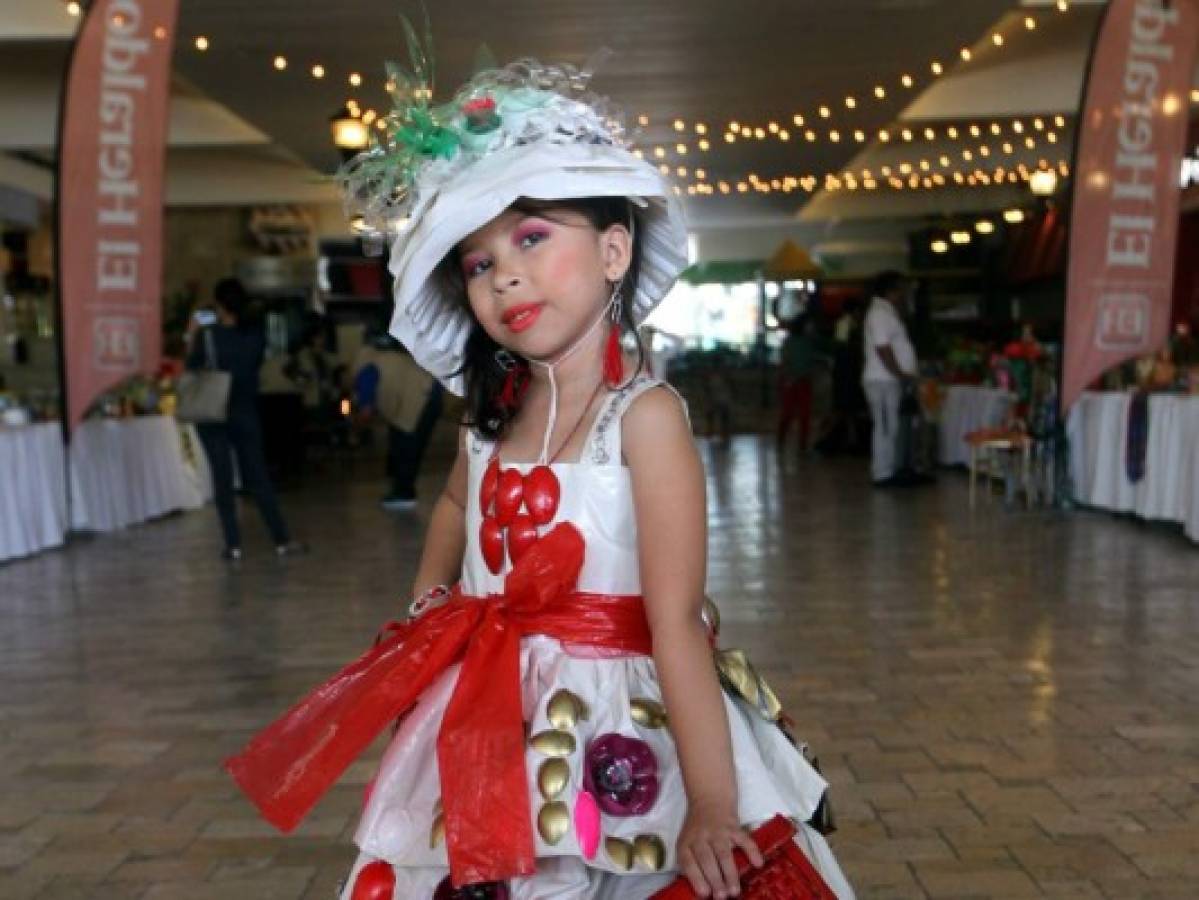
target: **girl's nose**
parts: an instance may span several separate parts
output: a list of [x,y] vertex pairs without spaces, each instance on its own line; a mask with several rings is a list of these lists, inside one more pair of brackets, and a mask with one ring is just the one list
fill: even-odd
[[497,268],[493,282],[493,287],[496,292],[501,294],[509,290],[516,288],[521,282],[520,276],[514,273],[502,271]]

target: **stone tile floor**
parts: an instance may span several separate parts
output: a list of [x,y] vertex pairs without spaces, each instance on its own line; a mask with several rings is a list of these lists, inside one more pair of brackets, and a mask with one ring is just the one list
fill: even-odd
[[[933,489],[872,493],[860,462],[778,459],[769,443],[745,436],[725,449],[704,445],[710,468],[711,592],[724,613],[724,644],[746,647],[773,680],[832,781],[841,826],[833,844],[862,898],[1199,898],[1199,549],[1171,530],[1090,513],[1008,512],[1000,504],[968,513],[964,477],[948,472]],[[331,900],[353,854],[350,839],[372,760],[359,763],[296,834],[281,838],[260,822],[219,770],[219,761],[306,689],[360,651],[396,606],[412,575],[427,510],[387,515],[375,505],[382,486],[363,469],[283,497],[295,531],[313,544],[311,556],[278,562],[247,511],[248,560],[236,571],[220,563],[212,511],[179,516],[0,568],[0,898],[175,900]],[[434,466],[424,482],[432,497],[445,466]]]

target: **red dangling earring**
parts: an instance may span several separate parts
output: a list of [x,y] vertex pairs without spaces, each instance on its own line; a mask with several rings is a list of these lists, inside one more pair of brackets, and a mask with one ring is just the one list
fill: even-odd
[[618,387],[624,381],[624,372],[623,355],[620,343],[620,330],[619,323],[614,322],[610,328],[605,347],[603,365],[603,376],[609,387]]
[[624,382],[624,367],[623,354],[620,342],[621,334],[621,309],[620,284],[614,288],[611,300],[612,307],[611,311],[612,323],[606,341],[603,360],[603,377],[609,387],[618,387]]
[[515,410],[519,405],[529,385],[530,378],[527,364],[516,358],[506,350],[502,348],[495,353],[496,362],[506,373],[496,403],[501,409],[509,412]]

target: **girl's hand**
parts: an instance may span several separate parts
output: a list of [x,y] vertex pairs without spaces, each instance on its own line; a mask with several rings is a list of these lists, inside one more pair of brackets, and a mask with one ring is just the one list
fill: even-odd
[[735,808],[725,804],[702,803],[691,805],[679,836],[677,851],[678,865],[698,896],[721,898],[740,896],[739,876],[733,857],[734,846],[744,850],[754,868],[760,867],[764,861],[759,848],[737,819]]
[[409,620],[416,620],[432,609],[444,605],[451,598],[451,589],[444,585],[437,585],[426,590],[413,600],[408,609]]

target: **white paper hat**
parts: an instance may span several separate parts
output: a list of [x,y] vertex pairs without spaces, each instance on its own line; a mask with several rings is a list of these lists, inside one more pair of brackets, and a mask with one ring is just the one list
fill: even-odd
[[685,225],[679,200],[655,168],[630,151],[618,113],[604,98],[584,92],[590,74],[567,66],[549,67],[527,60],[476,75],[448,105],[436,108],[399,99],[387,122],[386,138],[343,169],[348,211],[363,218],[367,228],[393,235],[389,267],[395,278],[395,312],[390,329],[420,364],[456,394],[465,393],[461,369],[465,345],[475,323],[469,311],[433,271],[461,240],[495,218],[520,198],[560,200],[594,197],[626,197],[642,208],[636,225],[642,264],[632,306],[634,322],[641,323],[668,292],[687,262]]

